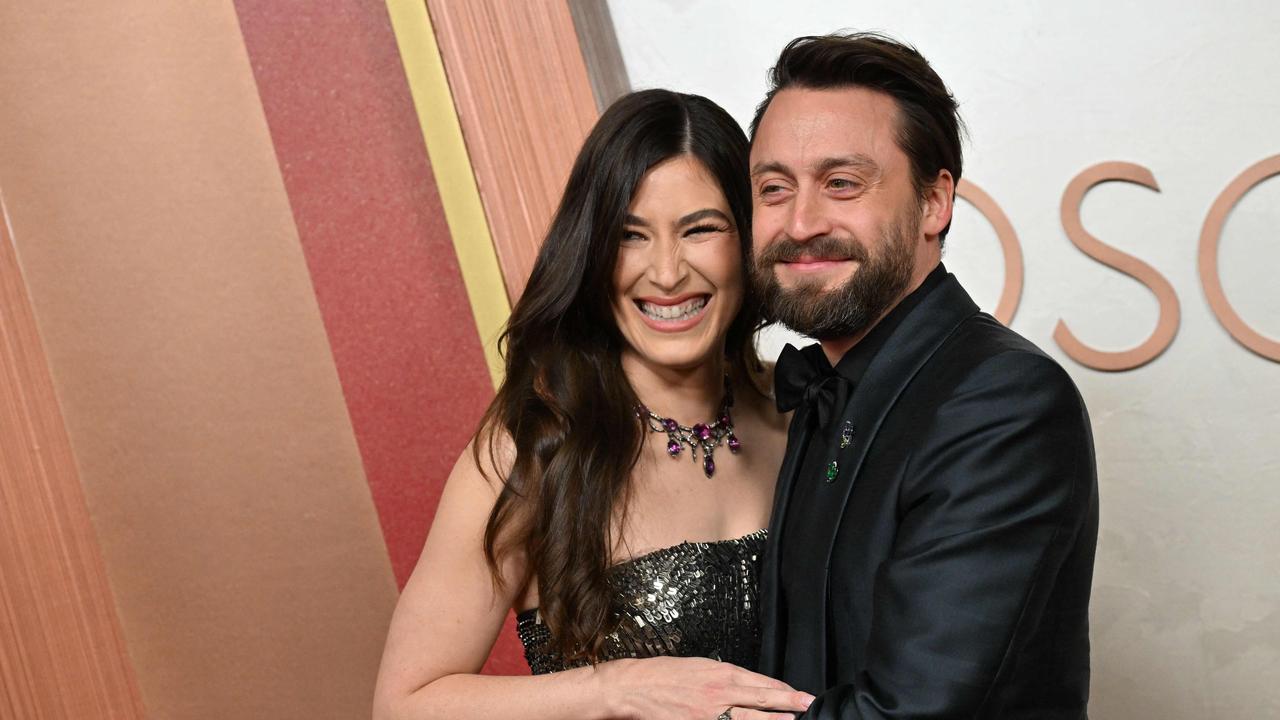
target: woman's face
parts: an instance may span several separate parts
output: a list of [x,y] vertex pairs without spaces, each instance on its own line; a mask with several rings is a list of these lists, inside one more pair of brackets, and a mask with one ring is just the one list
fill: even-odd
[[644,177],[628,209],[613,277],[613,316],[630,352],[645,362],[666,368],[687,369],[723,356],[726,332],[741,306],[744,283],[739,232],[720,186],[699,160],[688,154],[674,157],[654,166]]

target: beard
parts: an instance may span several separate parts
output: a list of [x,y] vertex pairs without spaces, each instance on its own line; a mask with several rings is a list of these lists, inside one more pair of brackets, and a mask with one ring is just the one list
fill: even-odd
[[[767,320],[783,323],[797,332],[819,340],[830,340],[857,335],[889,311],[903,296],[913,276],[919,221],[913,213],[881,229],[877,254],[870,253],[864,244],[852,237],[819,236],[801,244],[784,237],[768,246],[756,257],[752,271],[752,280]],[[856,261],[859,265],[853,275],[837,288],[826,290],[824,282],[803,281],[789,288],[782,288],[775,271],[776,263],[796,260],[803,257]]]

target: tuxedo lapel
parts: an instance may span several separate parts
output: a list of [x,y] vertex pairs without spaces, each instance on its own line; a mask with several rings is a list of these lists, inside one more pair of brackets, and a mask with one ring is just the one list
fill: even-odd
[[[841,427],[852,427],[849,445],[843,448],[835,447],[838,471],[830,511],[812,519],[821,526],[817,537],[822,539],[815,552],[823,553],[821,567],[829,579],[831,559],[837,535],[856,481],[872,444],[886,417],[906,387],[937,350],[964,320],[980,311],[952,274],[948,275],[896,328],[885,346],[873,359],[839,422]],[[826,611],[814,620],[826,624]]]
[[[814,549],[813,571],[824,573],[829,586],[829,569],[836,536],[857,477],[881,425],[901,393],[929,359],[963,321],[980,311],[954,277],[949,274],[901,323],[871,363],[838,421],[837,427],[853,426],[848,447],[832,446],[838,460],[832,504],[817,517],[806,519],[818,525],[820,542]],[[786,619],[781,615],[782,579],[780,563],[785,530],[784,523],[795,482],[817,481],[816,477],[798,479],[809,444],[812,408],[806,404],[797,409],[790,425],[786,452],[780,469],[760,577],[761,635],[760,673],[780,678],[786,644]],[[826,600],[824,592],[823,610],[810,620],[819,625],[817,637],[826,637]],[[826,647],[816,647],[806,650],[819,655],[817,667],[825,667]]]

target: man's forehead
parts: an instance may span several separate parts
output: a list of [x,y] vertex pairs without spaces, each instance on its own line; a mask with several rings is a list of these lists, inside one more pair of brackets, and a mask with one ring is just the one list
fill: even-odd
[[897,150],[895,134],[898,110],[893,99],[881,92],[858,87],[819,90],[798,88],[780,91],[770,104],[757,131],[751,150],[753,173],[758,165],[781,163],[799,169],[834,158],[858,156],[886,160],[883,156]]
[[881,122],[895,119],[897,110],[895,98],[877,89],[860,86],[845,87],[821,88],[791,87],[778,91],[770,103],[761,121],[762,125],[772,120],[776,122],[778,118],[792,119],[803,116],[816,116],[826,114]]

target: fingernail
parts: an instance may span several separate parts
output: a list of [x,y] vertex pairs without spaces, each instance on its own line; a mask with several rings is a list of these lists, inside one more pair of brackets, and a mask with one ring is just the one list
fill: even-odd
[[810,706],[816,697],[810,694],[806,693],[805,692],[803,701],[806,707]]

